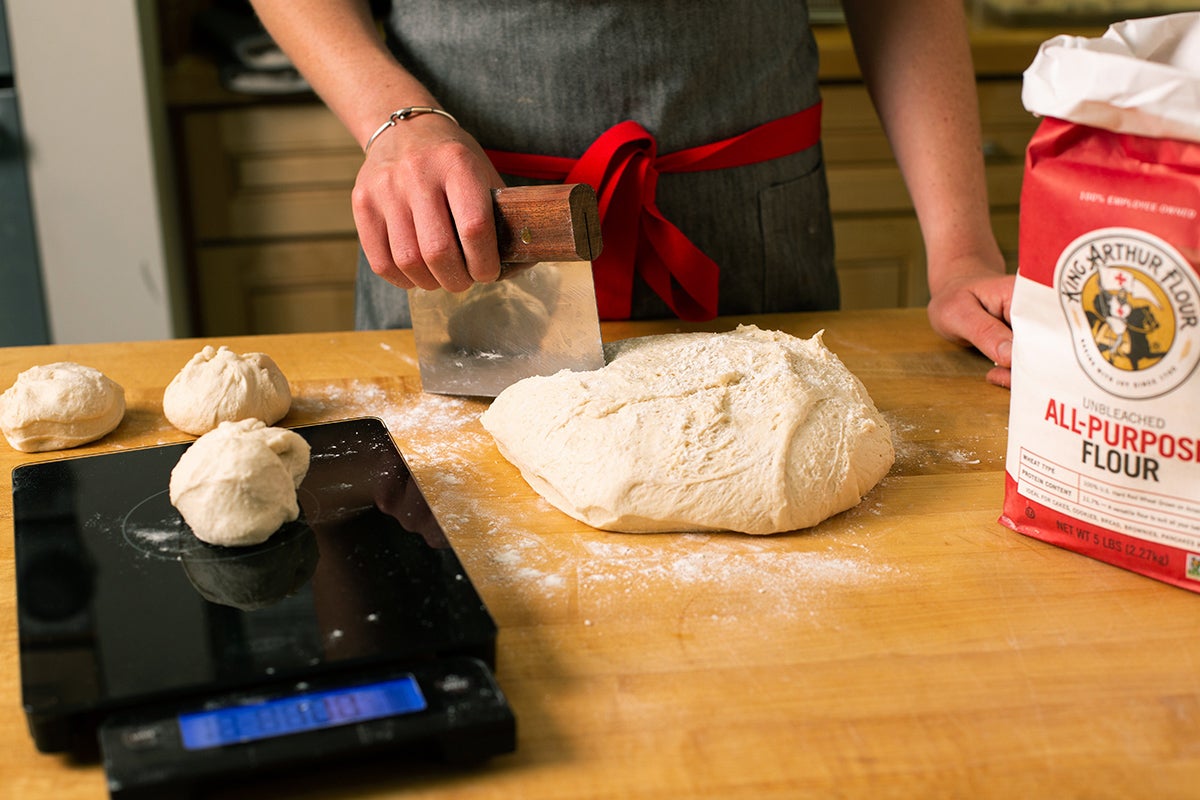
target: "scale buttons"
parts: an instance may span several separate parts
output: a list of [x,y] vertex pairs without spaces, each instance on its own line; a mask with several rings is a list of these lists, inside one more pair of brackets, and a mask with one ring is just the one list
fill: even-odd
[[452,673],[444,677],[436,683],[437,688],[442,691],[449,694],[457,694],[465,691],[472,687],[472,681],[467,677],[457,674]]
[[159,747],[163,743],[164,732],[162,723],[154,723],[127,729],[121,732],[120,741],[127,749],[137,751],[147,750]]

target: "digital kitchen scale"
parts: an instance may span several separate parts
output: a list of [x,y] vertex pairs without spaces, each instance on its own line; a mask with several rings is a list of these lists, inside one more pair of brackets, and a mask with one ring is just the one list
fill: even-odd
[[190,442],[24,465],[12,471],[21,679],[25,714],[38,750],[103,760],[112,797],[168,796],[251,772],[302,768],[316,761],[382,752],[474,762],[515,749],[515,719],[493,675],[496,627],[381,421],[367,418],[294,428],[312,447],[310,470],[298,491],[302,515],[262,544],[242,549],[203,544],[190,531],[168,499],[169,474]]

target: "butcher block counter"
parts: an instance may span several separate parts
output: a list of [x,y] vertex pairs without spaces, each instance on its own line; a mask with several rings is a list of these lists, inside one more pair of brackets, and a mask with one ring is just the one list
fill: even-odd
[[295,397],[286,426],[372,415],[385,422],[499,627],[496,674],[518,719],[518,750],[476,767],[349,765],[222,790],[220,798],[772,798],[813,797],[1062,798],[1195,797],[1200,783],[1200,597],[1016,534],[997,523],[1002,499],[1009,394],[985,382],[988,362],[933,335],[921,309],[770,316],[684,327],[675,322],[607,324],[605,339],[692,329],[725,330],[744,320],[806,337],[825,328],[825,341],[862,380],[893,429],[898,458],[890,474],[855,508],[806,531],[764,538],[729,534],[627,535],[589,529],[543,502],[500,455],[477,419],[486,402],[422,394],[410,332],[350,332],[0,350],[0,389],[31,365],[69,359],[97,367],[126,388],[129,410],[120,428],[99,442],[66,453],[28,455],[0,446],[0,795],[27,800],[106,797],[102,769],[35,751],[21,708],[15,602],[11,470],[31,461],[187,441],[161,414],[161,392],[178,369],[204,342],[270,353],[289,378]]

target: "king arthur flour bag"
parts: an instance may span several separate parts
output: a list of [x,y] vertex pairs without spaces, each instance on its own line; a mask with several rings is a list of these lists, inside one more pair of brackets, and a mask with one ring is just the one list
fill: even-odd
[[1194,591],[1200,588],[1200,286],[1200,12],[1121,22],[1096,39],[1060,36],[1046,42],[1025,74],[1023,101],[1028,110],[1044,118],[1028,146],[1021,202],[1019,268],[1012,310],[1014,349],[1006,487],[1002,522],[1016,531]]

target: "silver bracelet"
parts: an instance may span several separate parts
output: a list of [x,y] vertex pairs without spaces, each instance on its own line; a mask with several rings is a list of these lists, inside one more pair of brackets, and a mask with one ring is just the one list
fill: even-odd
[[389,128],[394,126],[400,121],[406,120],[414,116],[430,113],[442,116],[458,124],[457,120],[449,113],[441,109],[429,106],[410,106],[393,111],[387,120],[369,137],[364,148],[364,157],[368,154],[371,146],[378,136]]

